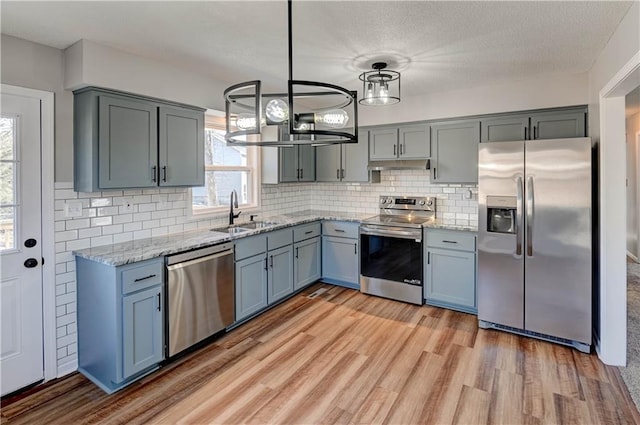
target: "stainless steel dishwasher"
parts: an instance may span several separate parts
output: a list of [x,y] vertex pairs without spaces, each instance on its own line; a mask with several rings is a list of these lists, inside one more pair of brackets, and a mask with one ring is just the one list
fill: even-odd
[[234,276],[233,243],[225,243],[209,247],[166,257],[167,279],[167,352],[170,357],[213,335],[234,322]]

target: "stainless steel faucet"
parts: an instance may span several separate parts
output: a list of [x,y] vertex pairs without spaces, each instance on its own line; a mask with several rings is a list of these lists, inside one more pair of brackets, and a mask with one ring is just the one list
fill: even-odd
[[230,206],[229,221],[229,225],[233,225],[234,223],[234,219],[239,217],[242,211],[238,211],[237,214],[234,214],[234,207],[238,209],[238,196],[236,190],[232,190],[230,197]]

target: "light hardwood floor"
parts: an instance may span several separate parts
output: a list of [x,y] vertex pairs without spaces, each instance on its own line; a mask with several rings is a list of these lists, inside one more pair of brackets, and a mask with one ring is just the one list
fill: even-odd
[[[640,422],[638,414],[615,368],[603,365],[595,354],[587,355],[565,347],[496,331],[478,329],[476,316],[425,306],[421,307],[364,295],[351,290],[318,283],[270,311],[232,331],[213,343],[169,365],[118,393],[108,396],[78,373],[21,398],[3,401],[2,424],[150,423],[305,424],[317,423],[462,424],[631,424]],[[319,288],[327,288],[326,292],[312,298],[307,296]]]

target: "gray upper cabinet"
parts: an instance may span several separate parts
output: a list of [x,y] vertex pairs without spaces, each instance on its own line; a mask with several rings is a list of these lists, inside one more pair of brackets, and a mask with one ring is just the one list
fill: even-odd
[[157,186],[157,110],[156,106],[147,102],[110,96],[98,96],[99,110],[98,165],[99,173],[98,184],[100,188],[104,189],[130,187],[152,187]]
[[490,142],[509,141],[526,140],[528,136],[529,116],[510,116],[482,119],[481,124],[481,142]]
[[480,122],[476,120],[466,120],[457,122],[435,123],[431,125],[432,157],[431,170],[431,178],[433,183],[478,183],[478,146],[480,135]]
[[74,92],[74,191],[89,192],[112,189],[142,188],[162,186],[200,186],[204,184],[204,109],[187,106],[115,91],[89,87]]
[[359,139],[358,143],[349,143],[337,145],[320,146],[316,148],[316,181],[321,182],[368,182],[370,179],[370,174],[367,168],[368,164],[368,131],[359,131]]
[[582,137],[586,136],[586,115],[584,111],[576,111],[574,112],[569,111],[565,112],[548,112],[531,115],[531,128],[532,135],[531,139],[546,139],[565,138]]
[[586,107],[579,108],[529,113],[518,115],[506,115],[481,118],[481,142],[491,142],[525,140],[585,137],[586,133]]
[[160,106],[159,111],[159,159],[160,175],[159,182],[160,186],[204,186],[204,166],[193,166],[202,162],[204,157],[204,117],[201,112],[180,108]]
[[373,129],[369,131],[369,160],[375,160],[416,159],[425,159],[430,156],[429,127],[426,123],[396,127]]
[[273,184],[291,182],[313,182],[316,178],[316,147],[309,145],[298,145],[290,147],[262,147],[262,182],[266,184]]

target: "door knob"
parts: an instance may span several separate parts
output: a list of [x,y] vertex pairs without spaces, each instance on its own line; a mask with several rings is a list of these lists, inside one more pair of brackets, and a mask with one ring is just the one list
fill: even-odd
[[30,248],[31,248],[37,245],[37,241],[31,237],[24,242],[25,247]]
[[26,260],[25,259],[24,266],[27,268],[33,268],[37,266],[38,265],[38,261],[34,258],[30,258]]

